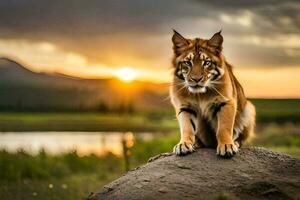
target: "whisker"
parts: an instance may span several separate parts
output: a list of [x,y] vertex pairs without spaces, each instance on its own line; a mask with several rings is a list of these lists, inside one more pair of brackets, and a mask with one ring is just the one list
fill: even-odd
[[[178,90],[174,91],[177,93],[181,91],[181,90],[185,88],[185,83],[183,82],[179,82],[181,83],[172,84],[171,82],[169,86],[178,86],[182,85],[182,88],[181,86]],[[169,95],[162,100],[165,101],[166,101],[170,99],[170,95]]]
[[212,89],[216,91],[219,95],[223,97],[226,101],[226,99],[229,99],[227,98],[223,95],[213,86],[211,86]]
[[179,84],[175,84],[172,86],[185,86],[185,83],[177,83]]
[[183,84],[185,84],[181,82],[179,83],[166,83],[166,85],[161,85],[164,87],[177,86]]
[[166,97],[161,101],[166,101],[170,100],[170,96],[168,96]]
[[176,93],[178,93],[183,89],[187,87],[185,86],[184,84],[181,88],[176,91]]
[[210,82],[212,84],[223,84],[225,82],[212,82],[214,81]]

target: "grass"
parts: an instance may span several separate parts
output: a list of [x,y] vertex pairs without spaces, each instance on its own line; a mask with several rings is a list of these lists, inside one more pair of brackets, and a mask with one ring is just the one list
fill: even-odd
[[[0,131],[4,132],[9,131],[130,131],[139,132],[143,131],[160,132],[169,132],[178,130],[178,124],[175,118],[175,114],[171,106],[169,109],[165,108],[129,113],[110,113],[88,112],[46,112],[42,113],[38,112],[0,112]],[[257,111],[257,123],[268,123],[272,122],[279,123],[288,123],[286,122],[300,123],[300,99],[275,99],[271,100],[267,99],[254,99],[251,101],[255,104]]]
[[1,199],[10,200],[30,200],[34,199],[41,200],[64,200],[85,199],[91,191],[96,191],[101,185],[105,184],[114,179],[118,176],[112,176],[111,179],[103,180],[99,179],[94,175],[84,175],[72,175],[66,178],[56,178],[45,180],[34,180],[30,179],[17,182],[5,181],[1,181],[0,192]]
[[175,115],[171,115],[160,117],[156,117],[151,114],[140,113],[138,114],[127,114],[105,113],[65,113],[67,112],[59,113],[17,113],[7,112],[5,113],[0,113],[0,131],[4,132],[9,131],[133,131],[137,132],[142,131],[168,131],[177,129],[177,124],[175,120]]
[[255,105],[257,113],[257,122],[260,123],[285,123],[289,122],[298,123],[300,122],[300,99],[252,99],[251,102]]
[[48,179],[52,177],[67,177],[67,176],[79,173],[87,173],[93,172],[97,174],[101,179],[105,179],[107,174],[112,174],[122,169],[122,161],[116,156],[112,154],[109,154],[104,157],[98,157],[94,155],[79,157],[76,152],[72,152],[64,154],[57,156],[52,156],[42,151],[36,156],[31,155],[21,150],[16,153],[12,154],[7,152],[4,150],[0,152],[0,180],[8,180],[17,181],[25,179]]
[[257,136],[255,140],[253,141],[253,145],[258,146],[262,146],[271,149],[275,151],[286,153],[300,158],[300,125],[298,124],[293,124],[289,123],[284,125],[272,123],[273,124],[265,125],[264,127]]
[[49,155],[42,151],[38,155],[34,156],[27,154],[26,152],[20,151],[16,153],[9,153],[5,151],[0,151],[0,193],[1,199],[41,199],[45,200],[64,199],[68,200],[75,199],[84,199],[89,192],[97,190],[98,187],[118,177],[124,172],[123,167],[123,160],[111,154],[102,157],[98,157],[94,155],[79,157],[76,152],[67,153],[57,156]]

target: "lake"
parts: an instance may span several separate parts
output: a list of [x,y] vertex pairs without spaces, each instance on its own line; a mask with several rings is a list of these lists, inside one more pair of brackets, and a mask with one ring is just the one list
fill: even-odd
[[51,154],[58,154],[72,151],[76,150],[79,156],[88,155],[92,153],[98,155],[102,155],[108,152],[111,152],[117,155],[121,155],[123,147],[122,145],[122,141],[125,141],[127,147],[132,147],[136,141],[141,140],[151,140],[159,135],[158,133],[143,133],[121,132],[4,132],[0,133],[0,149],[5,149],[10,152],[15,152],[22,149],[31,154],[36,154],[43,149],[47,152]]

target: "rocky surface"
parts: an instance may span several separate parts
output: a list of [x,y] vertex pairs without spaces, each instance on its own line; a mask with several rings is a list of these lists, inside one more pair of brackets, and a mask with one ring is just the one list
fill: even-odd
[[162,200],[185,199],[281,199],[300,199],[300,160],[287,155],[278,153],[262,148],[242,148],[237,155],[230,159],[223,159],[216,156],[214,149],[199,149],[194,153],[183,157],[179,157],[172,154],[163,154],[151,159],[149,163],[127,173],[123,176],[102,188],[97,193],[91,193],[87,200],[118,199],[118,200],[143,199],[158,199]]

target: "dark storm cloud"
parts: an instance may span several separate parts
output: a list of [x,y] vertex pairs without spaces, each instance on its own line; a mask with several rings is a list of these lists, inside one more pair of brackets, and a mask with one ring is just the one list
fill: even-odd
[[234,0],[224,1],[198,1],[188,0],[184,1],[174,0],[157,1],[137,0],[124,1],[120,0],[103,0],[105,1],[91,0],[87,1],[77,0],[70,1],[48,0],[41,1],[35,0],[12,0],[10,1],[2,1],[0,4],[0,23],[2,32],[1,36],[9,36],[33,33],[38,34],[49,34],[84,35],[89,34],[93,35],[119,33],[120,31],[129,32],[154,32],[164,31],[164,25],[185,18],[194,18],[209,17],[213,19],[217,18],[219,13],[237,13],[245,10],[249,10],[257,14],[259,19],[265,20],[275,25],[280,24],[280,18],[285,17],[292,21],[290,26],[283,26],[282,29],[292,29],[295,25],[298,32],[300,28],[299,1],[264,0],[244,1]]
[[[161,28],[161,24],[167,23],[175,18],[189,16],[197,16],[197,6],[200,11],[202,6],[194,3],[195,7],[191,6],[188,2],[182,4],[178,1],[145,1],[138,0],[124,1],[120,0],[116,1],[107,0],[105,1],[91,0],[87,2],[82,0],[66,1],[50,0],[42,1],[28,0],[30,1],[11,0],[13,1],[0,3],[0,23],[2,29],[11,30],[10,34],[15,34],[17,31],[32,32],[38,33],[47,31],[56,33],[88,34],[107,34],[118,33],[121,31],[127,32],[146,31],[155,32]],[[204,9],[201,13],[205,15]]]
[[[118,55],[122,50],[122,54],[131,54],[127,56],[145,57],[145,60],[150,59],[158,58],[159,53],[151,43],[156,44],[160,43],[155,39],[165,33],[170,35],[172,25],[168,25],[181,18],[190,17],[195,17],[201,15],[205,16],[207,12],[200,4],[191,2],[181,3],[178,1],[143,1],[139,0],[129,1],[102,1],[92,0],[87,2],[79,0],[71,1],[20,1],[12,0],[11,2],[0,2],[0,36],[3,38],[24,38],[34,40],[45,40],[59,44],[61,48],[70,49],[86,55],[92,60],[100,60],[104,63],[111,64],[119,64],[115,59],[111,60],[108,56],[113,52]],[[146,47],[140,45],[141,43],[150,44]],[[164,42],[164,44],[168,44],[170,40]],[[126,46],[126,51],[123,50]]]
[[[253,12],[255,15],[255,24],[258,26],[257,31],[260,32],[274,31],[275,29],[279,33],[299,33],[300,29],[300,0],[289,0],[285,1],[279,0],[249,0],[245,1],[235,0],[220,1],[216,0],[194,0],[198,3],[208,5],[221,12],[234,14],[242,12],[247,10]],[[289,20],[289,24],[285,23]],[[265,27],[267,23],[269,26]]]
[[[224,1],[214,0],[193,0],[200,3],[204,3],[212,5],[216,7],[220,7],[224,9],[231,10],[241,9],[243,8],[250,9],[259,7],[264,6],[276,5],[280,5],[285,1],[279,0],[253,0],[249,1],[245,0],[246,1],[236,0],[228,0]],[[287,2],[296,2],[299,0],[290,0]]]
[[[87,1],[79,0],[68,1],[54,0],[12,0],[8,1],[0,1],[0,38],[25,39],[36,41],[47,41],[52,42],[64,49],[78,52],[88,57],[92,61],[100,61],[107,64],[118,65],[121,61],[111,58],[111,54],[122,54],[128,57],[140,57],[154,65],[166,64],[170,61],[163,56],[169,56],[171,44],[169,37],[172,27],[189,36],[203,36],[208,37],[214,32],[222,28],[225,37],[236,37],[236,41],[240,36],[254,35],[271,38],[276,35],[287,34],[300,34],[300,1],[262,0],[243,1],[237,0],[222,1],[212,0],[206,1],[188,0],[184,1],[178,0],[151,1],[141,0],[124,1],[120,0],[91,0]],[[258,47],[254,44],[237,44],[225,43],[228,49],[238,52],[231,57],[237,57],[243,63],[244,58],[253,59],[256,48],[266,55],[261,57],[257,64],[287,64],[295,64],[295,61],[288,62],[287,55],[277,57],[279,61],[275,63],[273,57],[280,53],[284,53],[281,47]],[[225,15],[235,20],[246,14],[250,14],[251,26],[245,27],[237,22],[223,22],[221,16]],[[133,63],[124,63],[129,65]]]

